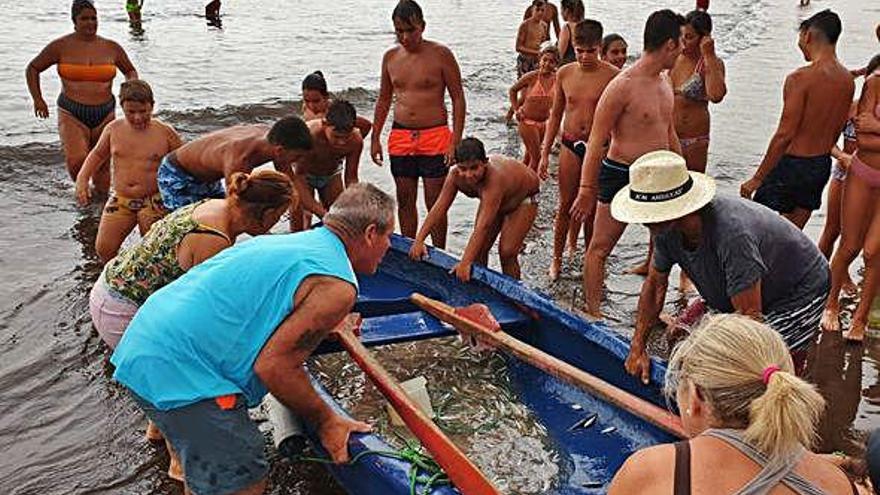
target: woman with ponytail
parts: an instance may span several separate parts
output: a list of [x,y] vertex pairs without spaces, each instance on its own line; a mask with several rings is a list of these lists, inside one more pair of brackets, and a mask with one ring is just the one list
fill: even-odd
[[761,323],[742,315],[721,315],[709,318],[675,349],[670,359],[666,379],[667,396],[675,398],[685,430],[690,438],[671,445],[661,445],[640,450],[629,458],[615,476],[608,493],[612,495],[633,493],[687,495],[694,493],[753,495],[761,494],[836,495],[857,494],[856,488],[838,467],[810,451],[816,436],[816,425],[824,409],[824,401],[814,387],[796,376],[788,348],[778,333]]
[[[111,349],[115,349],[126,328],[138,309],[150,295],[178,278],[191,268],[233,244],[240,234],[258,235],[266,233],[276,224],[295,198],[293,186],[288,176],[273,170],[260,170],[247,174],[239,172],[231,176],[225,199],[209,199],[180,208],[154,224],[140,242],[122,251],[108,263],[90,293],[90,312],[93,324],[101,337]],[[169,475],[176,479],[182,479],[173,455]],[[147,431],[147,437],[153,441],[163,438],[151,424]]]

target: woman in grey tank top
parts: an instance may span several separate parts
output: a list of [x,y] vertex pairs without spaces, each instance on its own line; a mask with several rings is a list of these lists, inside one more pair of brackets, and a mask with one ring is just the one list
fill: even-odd
[[722,315],[709,318],[675,349],[670,359],[666,379],[667,396],[676,400],[684,427],[690,439],[674,444],[645,448],[633,454],[617,473],[609,488],[609,495],[638,493],[643,494],[683,495],[710,493],[714,495],[756,495],[760,494],[835,495],[857,494],[856,488],[839,468],[809,450],[816,436],[816,425],[824,410],[824,401],[814,387],[796,376],[788,349],[778,333],[761,323],[741,315]]

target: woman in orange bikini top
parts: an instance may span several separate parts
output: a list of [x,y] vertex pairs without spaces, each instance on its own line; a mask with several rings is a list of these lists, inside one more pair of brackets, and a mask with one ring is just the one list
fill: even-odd
[[526,74],[510,88],[509,93],[511,105],[507,118],[511,120],[515,114],[518,124],[518,129],[525,148],[524,162],[537,172],[539,167],[541,153],[541,143],[543,142],[546,123],[550,116],[555,93],[556,77],[556,70],[559,59],[558,49],[554,46],[550,45],[541,50],[538,69]]
[[[43,119],[49,116],[48,106],[43,98],[40,86],[40,74],[55,64],[62,83],[62,91],[57,98],[59,130],[67,168],[74,181],[88,153],[96,143],[105,124],[114,119],[116,102],[112,94],[112,82],[118,69],[129,80],[138,78],[137,72],[123,49],[118,44],[97,35],[97,12],[90,0],[73,0],[70,14],[74,24],[74,32],[52,41],[27,66],[27,84],[34,103],[34,112],[37,117]],[[109,167],[105,167],[106,171],[94,177],[95,188],[100,192],[106,192],[109,188]]]

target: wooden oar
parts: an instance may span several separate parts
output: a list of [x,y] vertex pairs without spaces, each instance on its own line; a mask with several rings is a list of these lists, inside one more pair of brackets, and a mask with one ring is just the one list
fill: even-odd
[[465,495],[501,494],[480,471],[418,407],[406,394],[400,385],[368,351],[351,331],[335,332],[342,345],[395,409],[411,432],[415,435],[432,455],[434,459],[444,470],[455,486]]
[[450,324],[466,335],[475,336],[489,344],[503,349],[523,361],[571,384],[583,389],[620,408],[626,410],[672,434],[682,438],[686,436],[679,418],[668,411],[617,387],[545,352],[516,339],[503,331],[496,325],[492,328],[486,324],[487,316],[491,319],[491,312],[482,304],[483,311],[476,311],[485,315],[476,317],[462,314],[453,307],[414,292],[410,298],[413,303],[440,320]]

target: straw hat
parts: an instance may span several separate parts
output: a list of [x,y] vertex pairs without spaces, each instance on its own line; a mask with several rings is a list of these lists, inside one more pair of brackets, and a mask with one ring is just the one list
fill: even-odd
[[663,150],[648,153],[640,157],[629,167],[630,183],[616,194],[611,204],[611,214],[616,220],[626,223],[654,223],[675,220],[698,210],[710,202],[715,194],[716,186],[713,178],[701,173],[688,171],[684,158],[673,152]]

